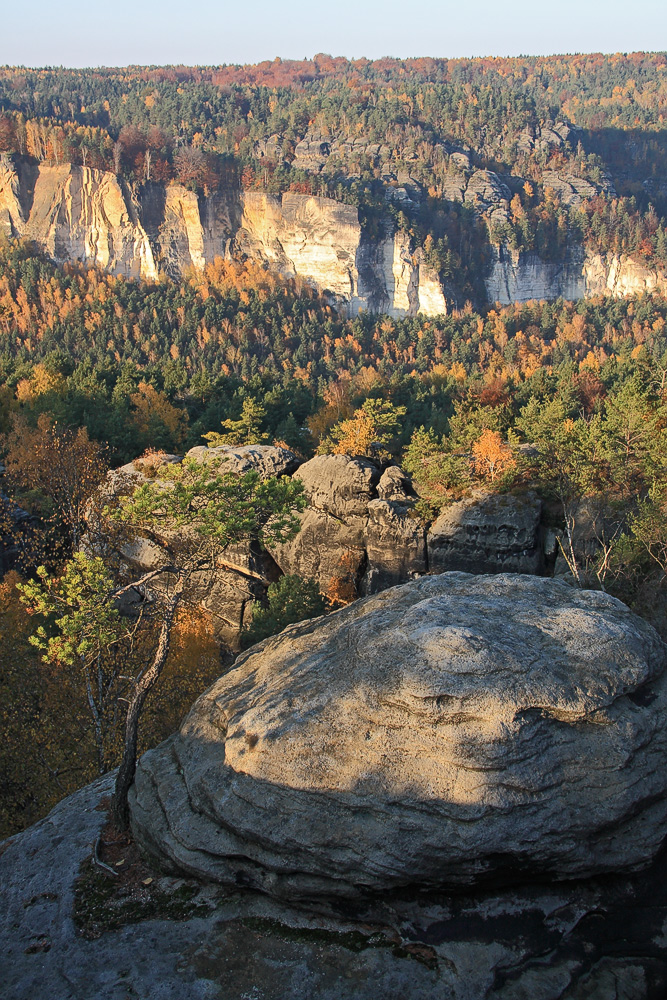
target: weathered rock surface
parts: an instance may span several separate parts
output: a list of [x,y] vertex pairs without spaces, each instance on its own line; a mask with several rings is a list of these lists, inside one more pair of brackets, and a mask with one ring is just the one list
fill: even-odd
[[427,569],[424,526],[411,507],[400,501],[377,499],[368,504],[368,522],[366,530],[366,573],[361,585],[362,592],[368,594],[375,593],[424,573]]
[[317,457],[303,464],[295,475],[304,483],[310,506],[300,515],[301,527],[295,538],[269,550],[282,572],[316,580],[323,593],[349,600],[361,593],[373,593],[427,571],[424,527],[412,511],[413,501],[407,479],[400,469],[391,466],[381,476],[379,467],[370,461],[345,455],[327,455]]
[[0,157],[0,225],[8,235],[30,237],[57,261],[78,260],[97,265],[114,273],[154,280],[161,271],[178,278],[189,267],[202,268],[209,261],[233,251],[270,264],[286,275],[303,277],[320,290],[331,292],[352,317],[361,310],[386,311],[395,316],[448,311],[445,295],[435,272],[405,251],[405,234],[394,233],[390,223],[380,241],[370,241],[362,231],[357,209],[331,199],[288,193],[279,198],[259,192],[223,190],[202,198],[180,185],[146,183],[131,189],[114,174],[70,164],[33,166],[21,158]]
[[667,814],[667,650],[653,629],[618,601],[600,592],[581,592],[547,579],[507,575],[478,577],[455,573],[418,580],[367,599],[329,617],[295,626],[253,648],[195,704],[179,733],[142,758],[131,797],[133,830],[164,864],[232,886],[245,885],[285,898],[350,897],[407,886],[462,887],[488,878],[514,882],[536,875],[567,879],[646,865],[664,839]]
[[645,293],[667,294],[667,275],[657,270],[652,270],[627,257],[588,255],[575,247],[560,261],[545,261],[533,253],[511,252],[505,249],[497,250],[485,282],[489,300],[505,305],[509,303],[558,298],[573,300],[601,295],[611,295],[618,298]]
[[516,495],[479,492],[446,508],[429,528],[427,540],[429,568],[434,573],[456,570],[474,573],[497,573],[501,572],[538,573],[542,567],[542,548],[540,534],[541,502],[532,492]]
[[609,259],[596,254],[585,262],[586,295],[599,295],[610,294],[616,297],[623,297],[645,293],[658,293],[667,296],[667,276],[664,272],[652,270],[637,262],[624,256],[613,256]]
[[546,122],[542,125],[528,126],[521,133],[517,144],[519,148],[528,152],[536,150],[548,153],[554,148],[558,149],[569,143],[575,147],[582,130],[570,122],[561,120],[556,122]]
[[288,276],[301,275],[321,290],[333,293],[346,308],[349,315],[354,316],[361,310],[381,311],[397,317],[435,310],[439,313],[447,312],[447,303],[437,275],[417,256],[410,254],[405,235],[388,227],[380,241],[370,241],[362,230],[356,208],[325,198],[286,193],[281,198],[258,192],[246,192],[241,195],[242,215],[234,239],[235,247],[246,255],[271,263]]
[[486,282],[487,294],[490,301],[505,304],[562,297],[571,301],[586,297],[587,288],[584,272],[585,255],[574,251],[562,261],[543,261],[537,254],[512,252],[502,249],[496,251]]
[[[263,598],[269,584],[278,578],[280,572],[270,555],[255,543],[230,546],[224,551],[212,573],[199,577],[189,593],[189,599],[209,613],[216,636],[232,648],[238,648],[240,632],[251,620],[253,603]],[[254,469],[263,477],[288,474],[298,467],[299,459],[287,449],[264,445],[252,445],[243,447],[193,448],[187,453],[190,457],[216,466],[216,471],[241,475]],[[170,537],[169,531],[165,529],[153,539],[139,537],[123,543],[120,554],[131,568],[133,576],[170,563],[170,558],[160,539],[167,545]],[[108,474],[109,490],[123,491],[154,478],[156,470],[154,459],[149,457],[146,461],[139,459]],[[180,455],[161,456],[160,464],[182,461]],[[159,587],[159,581],[150,585]]]
[[[61,802],[45,820],[0,845],[0,973],[3,997],[14,1000],[180,1000],[364,1000],[663,1000],[667,992],[667,858],[664,852],[648,871],[631,875],[545,885],[525,883],[512,889],[446,897],[433,894],[389,894],[346,908],[345,915],[326,910],[322,901],[315,914],[256,893],[221,894],[218,887],[166,876],[155,869],[150,887],[141,884],[123,901],[132,912],[113,929],[91,941],[80,935],[73,921],[75,881],[80,872],[90,880],[92,847],[106,819],[102,801],[112,788],[109,775]],[[166,904],[197,913],[177,920],[164,917]]]
[[317,456],[300,467],[296,477],[302,481],[312,507],[322,510],[338,518],[349,516],[364,516],[367,504],[375,495],[374,488],[380,478],[380,471],[377,465],[365,459],[333,454]]
[[227,445],[213,448],[198,445],[187,452],[188,457],[195,458],[198,462],[214,466],[222,474],[232,473],[242,475],[253,470],[259,473],[263,479],[273,476],[290,475],[299,467],[300,461],[294,453],[285,448],[259,444],[232,447]]
[[55,260],[84,260],[116,273],[133,277],[156,278],[157,272],[149,239],[139,220],[137,204],[114,174],[66,164],[55,166],[42,165],[35,167],[20,159],[15,163],[3,156],[0,160],[0,223],[9,235],[25,237],[42,246]]
[[281,572],[315,580],[323,593],[341,594],[349,599],[356,595],[366,564],[365,540],[368,504],[375,496],[375,487],[380,477],[380,469],[371,462],[344,455],[318,456],[302,465],[294,477],[303,482],[310,506],[300,515],[300,531],[291,541],[269,548]]

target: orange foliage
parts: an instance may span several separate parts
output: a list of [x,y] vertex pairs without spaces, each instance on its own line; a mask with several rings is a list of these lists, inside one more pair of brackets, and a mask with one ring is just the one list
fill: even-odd
[[472,448],[475,470],[478,475],[490,479],[492,483],[497,476],[508,470],[516,465],[511,449],[502,439],[499,432],[485,429],[477,442],[473,444]]
[[151,434],[151,425],[156,418],[161,421],[171,434],[177,445],[184,441],[186,432],[186,415],[184,411],[173,406],[162,393],[158,392],[152,385],[142,381],[138,387],[138,391],[130,396],[130,401],[134,409],[133,421],[140,432],[147,435]]
[[357,599],[358,595],[356,580],[356,564],[352,552],[346,552],[340,557],[337,568],[337,572],[331,577],[324,596],[333,604],[346,605]]

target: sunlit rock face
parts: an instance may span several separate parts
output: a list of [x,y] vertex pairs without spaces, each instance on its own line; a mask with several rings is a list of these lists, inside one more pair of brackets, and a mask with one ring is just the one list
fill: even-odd
[[[301,278],[320,291],[329,294],[343,312],[352,317],[366,310],[396,317],[445,314],[452,309],[437,271],[425,263],[424,254],[387,216],[373,237],[361,225],[357,208],[332,199],[287,192],[279,196],[230,188],[200,195],[176,183],[164,185],[148,181],[132,186],[113,173],[67,163],[49,165],[2,154],[0,158],[0,232],[33,240],[57,261],[81,261],[124,276],[154,280],[162,273],[177,279],[191,268],[200,269],[217,257],[241,256],[263,263],[288,276]],[[507,303],[556,298],[575,299],[603,294],[619,297],[646,292],[667,293],[667,276],[626,257],[586,254],[581,247],[572,247],[563,260],[553,261],[505,248],[494,248],[484,277],[488,301]],[[466,202],[491,223],[507,221],[510,191],[498,175],[488,170],[448,173],[444,194],[449,200]],[[567,203],[575,206],[594,189],[586,181],[553,173],[547,178]],[[387,200],[394,201],[406,188],[389,188]]]
[[[255,542],[245,541],[227,548],[220,554],[213,572],[203,573],[190,582],[187,597],[189,602],[199,607],[208,615],[215,635],[223,643],[238,649],[241,630],[251,622],[253,604],[264,597],[267,586],[279,576],[279,571],[269,554]],[[257,444],[245,446],[208,448],[201,446],[190,449],[186,456],[211,467],[213,473],[241,475],[254,470],[263,478],[290,474],[299,466],[299,458],[285,448]],[[123,541],[118,553],[132,580],[159,567],[170,564],[174,531],[167,523],[161,523],[149,538],[141,535]],[[159,466],[179,462],[183,459],[177,455],[162,455],[138,459],[108,473],[105,488],[108,497],[126,492],[154,480]],[[150,585],[156,589],[169,585],[168,579],[158,578]]]
[[397,317],[423,312],[431,314],[448,312],[447,302],[437,275],[410,251],[408,237],[388,226],[378,239],[372,240],[363,232],[356,207],[329,199],[291,193],[276,197],[260,192],[227,189],[201,196],[178,184],[162,185],[150,182],[132,187],[112,173],[65,163],[57,166],[33,165],[18,158],[0,156],[0,229],[9,235],[31,238],[57,261],[79,261],[130,277],[155,280],[161,272],[177,279],[190,268],[201,269],[217,257],[241,255],[273,267],[287,276],[302,278],[320,291],[328,293],[350,317],[366,310],[386,312]]
[[488,301],[505,305],[515,302],[561,298],[575,300],[603,295],[620,298],[647,293],[667,294],[667,275],[658,270],[651,269],[626,256],[588,254],[580,247],[573,247],[562,260],[550,261],[541,259],[537,254],[495,250],[485,280]]
[[580,592],[552,580],[516,575],[483,576],[451,573],[423,578],[362,600],[331,616],[298,625],[253,648],[195,704],[179,733],[142,758],[130,802],[135,835],[168,866],[229,884],[251,886],[277,896],[304,898],[322,894],[349,896],[404,886],[457,887],[488,879],[511,881],[537,875],[570,878],[645,865],[657,851],[665,832],[667,771],[666,649],[653,629],[613,598],[599,592]]
[[154,279],[158,273],[149,239],[139,219],[138,204],[124,184],[112,173],[69,164],[34,166],[22,160],[15,162],[3,156],[0,160],[0,227],[8,235],[33,240],[57,261],[79,260],[128,277]]

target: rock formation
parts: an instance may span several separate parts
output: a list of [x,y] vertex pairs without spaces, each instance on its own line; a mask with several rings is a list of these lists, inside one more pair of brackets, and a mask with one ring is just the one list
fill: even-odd
[[[265,596],[268,585],[279,577],[280,571],[269,554],[255,543],[230,546],[219,560],[213,572],[200,581],[188,596],[210,614],[216,637],[233,648],[237,648],[241,630],[250,622],[253,604]],[[187,454],[199,461],[216,465],[216,471],[241,475],[253,469],[265,477],[292,473],[299,463],[295,455],[286,449],[263,445],[251,445],[242,447],[194,448]],[[131,579],[169,562],[158,531],[151,539],[140,537],[124,542],[119,555],[130,569]],[[108,492],[124,491],[154,477],[156,470],[153,458],[139,459],[110,473],[107,480]],[[181,462],[181,456],[161,456],[161,462]],[[163,531],[162,542],[168,544],[169,532]],[[151,586],[160,586],[158,580]]]
[[301,527],[295,538],[270,550],[282,572],[314,579],[323,593],[349,600],[361,593],[375,592],[427,571],[424,527],[412,509],[414,502],[407,479],[397,467],[391,467],[382,474],[378,466],[368,460],[342,455],[325,455],[314,458],[300,467],[296,475],[303,483],[310,504],[300,517]]
[[581,248],[570,250],[561,261],[544,261],[535,253],[510,252],[505,249],[497,250],[485,282],[489,300],[505,305],[514,302],[559,298],[574,300],[601,295],[620,297],[653,292],[667,295],[667,275],[651,269],[625,256],[602,256],[598,254],[588,255]]
[[[263,551],[255,545],[241,544],[229,549],[196,598],[211,615],[218,639],[237,649],[241,630],[250,622],[253,602],[265,599],[267,586],[284,573],[315,581],[324,595],[344,603],[430,573],[457,571],[480,573],[542,573],[546,571],[540,501],[534,494],[500,495],[479,490],[472,496],[449,506],[428,528],[415,509],[416,496],[406,475],[396,465],[384,469],[370,460],[343,455],[321,455],[303,463],[289,450],[266,445],[237,447],[193,447],[187,455],[215,467],[217,471],[243,474],[253,468],[263,477],[293,475],[303,483],[309,506],[298,516],[299,530],[293,539]],[[145,572],[169,560],[157,541],[140,538],[124,544],[121,555],[134,572]],[[146,469],[141,458],[109,474],[110,491],[137,485],[156,474],[150,458]],[[161,462],[181,461],[180,456],[162,456]]]
[[41,246],[57,261],[79,260],[95,264],[116,274],[152,279],[158,276],[149,239],[140,222],[137,201],[114,174],[68,164],[35,167],[19,158],[15,164],[3,155],[0,159],[0,224],[8,235],[26,237]]
[[541,502],[532,492],[518,495],[479,492],[474,495],[447,507],[433,523],[428,531],[428,558],[430,571],[436,573],[453,570],[476,573],[496,573],[501,572],[538,573],[543,567],[543,549],[540,536]]
[[59,803],[46,819],[0,845],[0,966],[3,995],[10,1000],[123,1000],[128,996],[166,1000],[210,1000],[214,998],[288,1000],[496,1000],[664,1000],[667,989],[667,858],[664,851],[647,871],[584,881],[550,883],[525,881],[517,886],[454,894],[386,893],[342,907],[318,898],[314,911],[235,886],[228,894],[219,885],[166,875],[158,868],[134,862],[134,847],[99,848],[120,875],[116,879],[94,867],[92,849],[106,822],[105,806],[114,778],[106,776]]
[[278,897],[356,896],[405,886],[462,888],[488,878],[511,883],[535,875],[566,879],[646,866],[662,844],[667,816],[667,650],[653,629],[617,600],[599,592],[580,592],[550,580],[521,576],[475,576],[453,573],[421,579],[366,599],[331,616],[294,626],[253,648],[195,704],[179,733],[142,758],[131,797],[132,827],[140,841],[167,866],[233,886],[248,886]]
[[[334,200],[289,192],[277,197],[260,192],[226,189],[203,196],[174,183],[165,187],[150,181],[132,188],[114,174],[71,164],[50,166],[4,155],[0,156],[0,226],[7,234],[32,239],[58,261],[77,260],[97,265],[114,273],[154,280],[162,271],[175,278],[191,267],[200,268],[219,255],[240,254],[267,263],[289,276],[300,276],[320,290],[329,293],[351,317],[366,309],[399,317],[421,313],[434,316],[448,311],[447,295],[437,273],[426,264],[422,251],[411,249],[408,237],[387,218],[379,236],[371,238],[361,226],[357,209]],[[574,249],[562,262],[543,261],[536,254],[519,254],[497,249],[486,279],[487,299],[503,303],[558,297],[573,299],[605,293],[619,296],[667,289],[667,277],[626,258],[590,256]],[[510,189],[501,176],[492,171],[471,168],[469,151],[453,149],[447,153],[449,169],[442,187],[446,198],[470,204],[491,223],[508,220]],[[398,204],[418,204],[422,196],[420,186],[404,171],[385,176],[387,199]],[[547,179],[566,203],[574,205],[597,191],[588,181],[551,171]],[[322,139],[307,140],[301,159],[322,156]]]
[[320,290],[329,293],[353,316],[361,310],[385,311],[396,317],[421,312],[446,313],[448,305],[437,275],[420,258],[409,253],[405,234],[395,233],[389,224],[380,242],[370,240],[360,226],[357,209],[331,199],[288,193],[279,198],[259,192],[226,190],[203,197],[175,183],[165,187],[150,182],[131,189],[113,174],[71,164],[34,166],[21,159],[4,156],[0,158],[0,225],[8,235],[31,238],[57,261],[77,260],[97,265],[116,274],[155,280],[161,270],[176,278],[189,267],[202,268],[207,262],[234,251],[278,268],[284,275],[303,277]]
[[377,466],[366,460],[334,455],[317,457],[301,466],[296,476],[303,481],[310,505],[300,517],[301,529],[294,539],[270,550],[281,571],[315,579],[323,593],[337,593],[341,584],[347,597],[373,593],[427,572],[436,573],[456,570],[477,573],[540,573],[545,569],[541,525],[541,502],[534,494],[502,495],[481,491],[448,507],[430,526],[425,546],[426,528],[414,509],[415,498],[407,478],[397,466],[387,468],[381,476]]

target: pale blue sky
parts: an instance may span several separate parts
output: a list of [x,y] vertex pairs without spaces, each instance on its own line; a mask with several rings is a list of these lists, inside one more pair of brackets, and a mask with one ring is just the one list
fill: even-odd
[[320,52],[351,57],[511,55],[601,51],[667,50],[667,3],[663,0],[614,0],[562,0],[544,5],[526,0],[421,0],[411,3],[404,0],[341,0],[332,4],[314,0],[218,0],[113,0],[101,3],[97,0],[34,0],[28,5],[12,0],[3,0],[0,64],[87,66],[141,64],[212,64],[254,62],[275,57],[302,58]]

